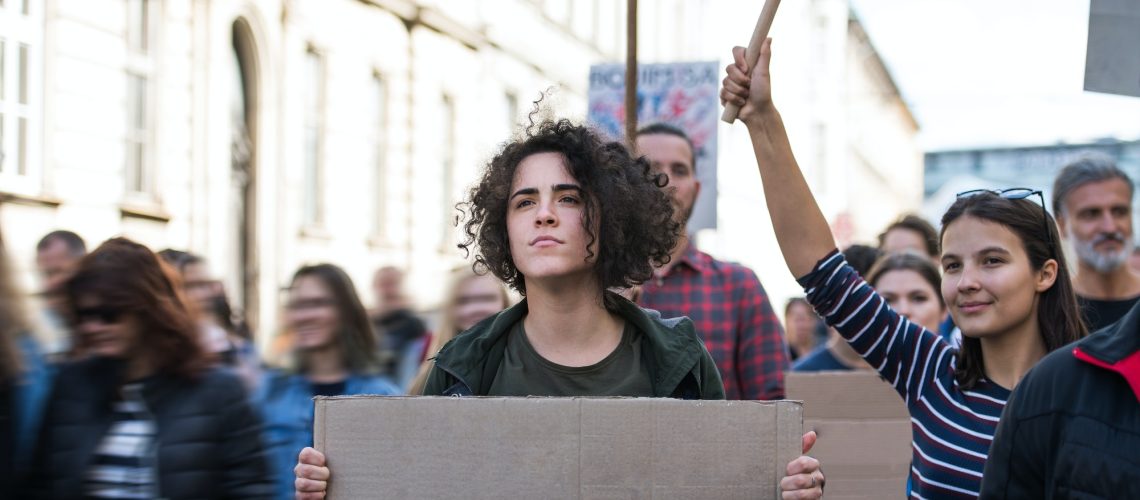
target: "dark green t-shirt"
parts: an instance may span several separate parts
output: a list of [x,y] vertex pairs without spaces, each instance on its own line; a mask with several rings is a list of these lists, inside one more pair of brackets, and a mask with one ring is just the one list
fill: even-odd
[[489,396],[608,396],[651,397],[653,393],[651,381],[647,368],[643,362],[641,345],[643,334],[627,322],[618,347],[605,358],[593,365],[582,367],[568,367],[553,363],[540,356],[529,343],[521,319],[509,330],[505,353],[494,380],[488,392]]

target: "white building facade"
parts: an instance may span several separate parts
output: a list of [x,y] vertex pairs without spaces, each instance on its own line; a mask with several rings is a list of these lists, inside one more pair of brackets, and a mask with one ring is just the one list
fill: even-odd
[[[157,248],[183,248],[205,256],[265,340],[277,331],[282,288],[301,264],[331,261],[347,269],[366,299],[372,270],[386,264],[408,269],[410,290],[419,303],[430,306],[442,296],[445,271],[466,261],[456,248],[455,207],[496,147],[511,136],[540,92],[555,86],[554,112],[577,120],[584,116],[588,65],[625,59],[625,2],[591,0],[4,0],[0,5],[0,226],[29,290],[36,287],[31,270],[35,241],[54,228],[75,230],[92,245],[120,234]],[[830,217],[849,213],[858,238],[868,235],[898,211],[917,208],[922,193],[921,157],[914,145],[915,127],[883,67],[865,63],[870,45],[853,36],[846,0],[785,2],[776,24],[778,96],[798,153]],[[713,253],[754,266],[776,299],[794,292],[772,237],[743,127],[721,125],[719,228],[698,240]],[[641,1],[639,41],[644,62],[729,59],[728,47],[746,41],[759,6],[750,1]],[[888,179],[874,182],[874,198],[862,198],[857,185],[870,171]],[[875,94],[877,104],[863,104],[864,93]],[[882,208],[863,210],[869,199]]]

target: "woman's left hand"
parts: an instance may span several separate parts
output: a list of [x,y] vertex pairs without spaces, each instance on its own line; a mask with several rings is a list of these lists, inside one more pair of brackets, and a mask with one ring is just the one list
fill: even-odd
[[799,457],[788,464],[786,470],[786,476],[781,480],[780,485],[782,492],[783,500],[804,499],[817,499],[822,498],[825,481],[825,477],[821,470],[819,461],[806,455],[814,445],[817,439],[816,433],[812,431],[804,434],[802,451],[805,455]]

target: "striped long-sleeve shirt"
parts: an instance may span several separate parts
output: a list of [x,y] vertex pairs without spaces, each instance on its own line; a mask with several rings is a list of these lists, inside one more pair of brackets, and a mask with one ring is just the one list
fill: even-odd
[[816,265],[813,271],[799,280],[814,307],[903,397],[910,413],[912,427],[911,498],[976,498],[979,492],[984,465],[999,418],[1011,392],[983,378],[972,390],[962,390],[954,376],[958,352],[936,333],[931,332],[899,315],[848,265],[839,251],[833,251]]

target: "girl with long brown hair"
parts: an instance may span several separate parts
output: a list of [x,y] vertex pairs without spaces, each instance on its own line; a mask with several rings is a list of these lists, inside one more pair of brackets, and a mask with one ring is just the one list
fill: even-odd
[[275,497],[283,500],[293,497],[293,468],[297,454],[306,446],[312,446],[314,416],[313,397],[363,394],[394,395],[402,394],[389,379],[378,374],[376,335],[351,279],[343,269],[330,263],[301,267],[294,275],[288,290],[284,319],[293,343],[293,366],[289,369],[268,371],[256,393],[255,400],[265,423],[265,435],[275,486]]
[[[797,277],[814,306],[903,397],[912,416],[913,452],[911,471],[912,497],[929,498],[978,497],[984,465],[999,418],[1014,386],[1045,354],[1085,335],[1054,219],[1047,214],[1040,191],[1022,188],[995,191],[981,190],[962,193],[942,218],[941,249],[942,280],[941,294],[964,338],[960,351],[934,332],[894,311],[845,261],[795,159],[781,117],[772,101],[769,68],[771,55],[770,40],[764,44],[756,69],[747,68],[741,48],[734,49],[736,63],[728,67],[721,98],[742,107],[739,116],[750,134],[773,227],[788,268]],[[1039,196],[1040,205],[1028,200]]]
[[75,274],[65,286],[68,311],[75,328],[77,346],[87,357],[61,366],[49,403],[37,449],[31,488],[42,498],[268,498],[271,486],[260,437],[258,420],[239,380],[232,374],[213,367],[199,342],[196,325],[169,271],[147,247],[121,237],[107,241],[81,261]]

